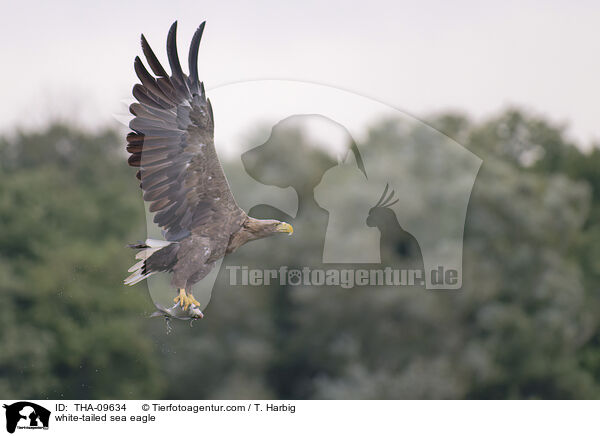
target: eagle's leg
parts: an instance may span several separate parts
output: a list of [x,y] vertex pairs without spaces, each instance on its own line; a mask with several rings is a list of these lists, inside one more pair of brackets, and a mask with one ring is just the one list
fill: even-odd
[[188,294],[184,288],[179,288],[179,294],[174,298],[174,302],[180,304],[182,308],[183,306],[186,311],[191,304],[195,305],[199,307],[200,303],[195,299],[191,293]]

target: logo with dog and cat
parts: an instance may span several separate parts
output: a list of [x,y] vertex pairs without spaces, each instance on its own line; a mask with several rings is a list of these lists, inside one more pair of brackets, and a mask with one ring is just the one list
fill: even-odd
[[51,412],[45,408],[35,403],[26,401],[21,401],[8,405],[2,405],[5,409],[6,423],[6,429],[8,433],[14,433],[16,429],[23,430],[31,430],[48,429]]

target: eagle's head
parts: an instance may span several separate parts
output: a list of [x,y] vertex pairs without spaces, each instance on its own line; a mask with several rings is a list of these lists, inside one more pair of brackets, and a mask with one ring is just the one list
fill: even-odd
[[279,233],[286,233],[290,236],[293,232],[293,227],[288,223],[276,220],[262,220],[252,219],[247,222],[247,227],[248,231],[252,234],[253,238],[251,239],[258,239],[273,235]]
[[232,253],[247,242],[263,238],[280,233],[286,233],[290,236],[293,232],[293,227],[289,224],[285,222],[270,219],[264,220],[247,217],[240,230],[231,236],[227,249],[227,253]]

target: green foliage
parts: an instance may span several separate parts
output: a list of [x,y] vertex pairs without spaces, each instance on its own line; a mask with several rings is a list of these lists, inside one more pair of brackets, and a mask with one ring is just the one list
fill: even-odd
[[117,154],[123,140],[113,131],[90,135],[61,126],[53,126],[47,131],[29,135],[21,134],[2,146],[0,185],[0,264],[3,279],[0,283],[0,335],[2,346],[0,361],[0,395],[5,398],[134,398],[158,395],[162,383],[149,338],[144,334],[143,308],[150,309],[144,293],[138,289],[127,289],[121,284],[123,268],[130,260],[124,246],[136,224],[143,224],[143,210],[131,182],[131,176]]
[[[152,307],[144,285],[128,288],[121,283],[134,258],[124,244],[143,238],[145,228],[140,195],[132,171],[126,167],[122,135],[112,131],[90,134],[58,125],[41,132],[23,133],[0,141],[0,370],[0,397],[85,398],[597,398],[600,394],[600,341],[598,288],[600,284],[600,150],[582,151],[565,137],[564,127],[514,108],[480,124],[452,112],[431,118],[430,124],[480,156],[484,162],[473,189],[465,229],[463,290],[431,292],[420,289],[368,288],[341,289],[310,287],[230,287],[228,273],[223,267],[205,318],[193,324],[173,321],[173,332],[167,335],[163,321],[146,318]],[[271,238],[249,244],[225,260],[225,264],[264,268],[280,265],[311,265],[318,261],[310,257],[321,241],[306,231],[301,238]],[[421,128],[386,119],[371,128],[366,142],[359,145],[364,158],[385,175],[399,170],[388,158],[390,144],[401,144],[406,157],[421,163],[427,147],[418,148]],[[314,159],[316,165],[302,164],[302,171],[315,171],[331,159],[314,150],[293,160]],[[348,204],[373,198],[355,198],[360,194],[340,183],[339,200]],[[255,170],[267,177],[290,163],[273,158],[269,165]],[[289,143],[296,149],[305,141],[300,131],[289,131]],[[277,214],[272,208],[253,208],[254,216]],[[319,174],[302,174],[302,180],[318,180]],[[235,196],[253,196],[251,190],[242,188]],[[313,185],[295,187],[307,196]],[[232,180],[239,176],[226,164],[226,171]]]

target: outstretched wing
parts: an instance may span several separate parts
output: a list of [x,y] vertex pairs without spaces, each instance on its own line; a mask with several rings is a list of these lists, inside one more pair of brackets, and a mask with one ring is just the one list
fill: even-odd
[[242,225],[246,215],[236,204],[217,156],[214,144],[214,120],[210,101],[206,99],[203,83],[199,82],[197,62],[199,46],[205,23],[203,22],[194,34],[189,51],[189,77],[183,73],[177,53],[176,40],[177,21],[170,28],[167,40],[167,54],[172,73],[169,77],[142,34],[141,41],[143,52],[154,76],[149,73],[139,57],[134,62],[135,71],[142,84],[134,85],[133,94],[138,102],[131,105],[130,110],[135,117],[129,124],[132,132],[127,135],[130,166],[139,167],[137,178],[141,180],[144,200],[150,202],[150,211],[156,213],[153,221],[163,228],[163,234],[167,240],[178,240],[193,234],[215,237],[222,233],[222,238],[227,238]]

